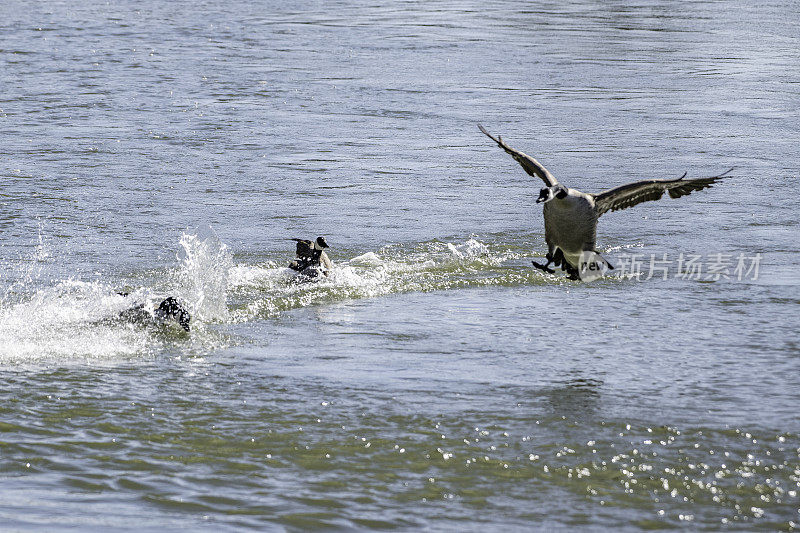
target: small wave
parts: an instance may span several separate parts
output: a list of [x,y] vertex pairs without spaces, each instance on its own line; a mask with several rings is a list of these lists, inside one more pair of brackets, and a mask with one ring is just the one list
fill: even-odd
[[459,245],[454,245],[450,243],[447,243],[447,249],[457,257],[462,259],[467,258],[472,258],[485,257],[489,255],[489,250],[486,245],[474,239],[471,239]]
[[368,252],[364,254],[353,258],[348,262],[353,265],[372,266],[378,266],[384,263],[377,254],[373,252]]

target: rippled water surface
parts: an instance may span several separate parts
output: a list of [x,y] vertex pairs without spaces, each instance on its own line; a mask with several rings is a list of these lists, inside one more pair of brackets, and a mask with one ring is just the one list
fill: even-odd
[[[681,2],[409,2],[365,5],[339,2],[11,2],[0,4],[0,530],[428,529],[432,530],[670,528],[792,530],[800,523],[800,370],[797,182],[800,138],[800,68],[796,2]],[[538,159],[565,184],[591,193],[642,178],[715,175],[733,166],[735,171],[714,189],[602,216],[597,246],[618,269],[591,284],[543,274],[529,265],[545,251],[537,182],[477,130],[478,122]],[[337,269],[320,283],[301,283],[284,267],[293,255],[292,237],[326,236]],[[169,324],[130,323],[117,317],[134,302],[152,306],[169,294],[184,300],[194,316],[191,334]],[[738,260],[759,257],[758,272],[736,270]],[[692,276],[683,260],[698,256],[704,270]],[[646,274],[632,276],[637,257]]]

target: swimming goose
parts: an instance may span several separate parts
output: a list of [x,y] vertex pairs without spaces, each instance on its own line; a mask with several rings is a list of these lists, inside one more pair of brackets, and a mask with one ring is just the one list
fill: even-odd
[[529,175],[542,179],[546,186],[541,191],[536,203],[544,203],[543,212],[545,224],[545,239],[548,246],[547,263],[543,265],[534,261],[534,267],[549,273],[555,272],[548,266],[552,263],[566,271],[571,279],[579,279],[582,253],[593,252],[610,268],[614,267],[595,250],[597,221],[603,213],[631,207],[643,202],[658,200],[667,192],[671,198],[677,198],[711,186],[734,169],[729,170],[717,176],[707,178],[685,179],[686,174],[676,179],[651,179],[631,183],[607,190],[598,194],[589,194],[561,185],[550,172],[535,159],[508,146],[500,136],[494,137],[478,124],[479,129],[516,160]]
[[310,277],[316,277],[321,273],[327,276],[329,271],[334,267],[332,262],[324,250],[329,247],[324,237],[320,236],[313,242],[309,240],[294,238],[292,240],[296,241],[296,259],[289,264],[289,268]]

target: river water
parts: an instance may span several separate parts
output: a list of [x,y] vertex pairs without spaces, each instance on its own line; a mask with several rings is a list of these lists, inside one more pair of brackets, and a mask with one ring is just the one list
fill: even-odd
[[[439,530],[616,528],[793,529],[800,521],[800,371],[797,183],[800,135],[799,9],[796,2],[475,2],[465,1],[373,3],[325,2],[11,2],[0,9],[0,530],[430,529]],[[618,269],[593,282],[575,282],[533,270],[529,262],[545,253],[538,183],[476,129],[478,123],[539,160],[565,184],[591,193],[643,178],[713,176],[735,166],[730,176],[711,189],[602,216],[597,246]],[[289,238],[326,236],[337,269],[320,283],[296,283],[285,268],[295,249]],[[152,305],[169,294],[181,298],[193,312],[193,330],[125,322],[114,317],[136,301]]]

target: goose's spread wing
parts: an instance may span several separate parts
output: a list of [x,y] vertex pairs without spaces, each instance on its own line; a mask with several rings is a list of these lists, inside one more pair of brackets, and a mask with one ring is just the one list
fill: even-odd
[[523,153],[511,148],[504,142],[500,136],[496,138],[489,133],[479,124],[478,126],[481,132],[483,133],[495,142],[518,162],[529,175],[538,177],[544,181],[547,186],[552,186],[558,183],[549,171],[542,166],[537,160]]
[[733,168],[719,175],[710,178],[684,179],[686,174],[680,178],[676,179],[659,180],[655,179],[636,182],[620,186],[594,195],[595,205],[598,216],[608,211],[613,211],[628,208],[643,202],[658,200],[667,192],[671,198],[678,198],[685,195],[691,194],[691,192],[708,188],[731,172]]

